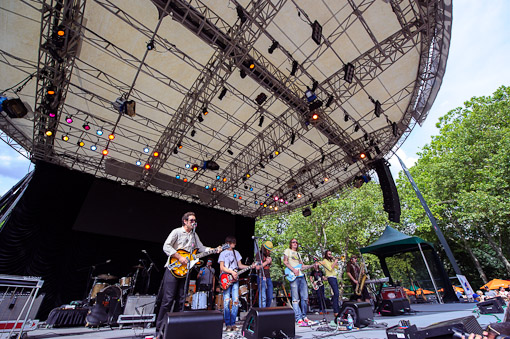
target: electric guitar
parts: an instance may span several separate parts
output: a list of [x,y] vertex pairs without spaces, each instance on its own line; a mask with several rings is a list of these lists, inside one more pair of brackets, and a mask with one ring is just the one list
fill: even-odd
[[322,285],[323,287],[323,281],[321,280],[317,280],[313,279],[312,282],[312,286],[314,290],[318,290]]
[[[175,257],[171,257],[169,263],[167,267],[176,278],[181,278],[185,277],[189,269],[193,268],[193,266],[199,262],[199,259],[208,255],[215,253],[217,250],[215,247],[214,249],[198,254],[197,255],[198,249],[194,249],[192,253],[182,249],[178,250],[177,253],[184,257],[188,259],[188,264],[184,265]],[[223,250],[230,248],[230,244],[224,244],[220,247]]]
[[[225,290],[230,287],[233,283],[237,281],[231,274],[227,273],[222,273],[220,276],[220,281],[221,287],[224,291]],[[255,267],[255,264],[252,264],[252,265],[246,268],[239,271],[237,271],[238,276],[243,273]]]
[[[287,280],[290,282],[294,281],[297,277],[303,276],[302,271],[302,264],[298,264],[298,265],[292,267],[298,270],[299,272],[297,276],[293,273],[294,272],[287,267],[286,267],[284,272]],[[314,267],[312,266],[307,268],[305,269],[308,269]]]

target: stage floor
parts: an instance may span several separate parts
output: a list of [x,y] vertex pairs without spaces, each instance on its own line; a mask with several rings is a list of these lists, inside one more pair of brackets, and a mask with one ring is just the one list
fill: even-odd
[[[296,327],[296,338],[303,339],[313,339],[322,337],[335,338],[386,338],[385,328],[397,325],[400,320],[408,320],[413,324],[419,327],[424,327],[436,322],[448,320],[473,315],[478,318],[476,303],[457,303],[455,304],[411,304],[413,313],[400,316],[390,316],[384,317],[377,315],[374,317],[376,328],[367,327],[348,331],[320,331],[326,326],[320,325],[309,327]],[[139,338],[150,338],[155,335],[155,329],[129,328],[120,329],[116,328],[112,329],[108,328],[93,329],[87,328],[56,328],[46,329],[43,328],[27,333],[27,338],[39,339],[54,338],[77,339],[108,338],[120,338],[124,339]],[[490,323],[503,319],[504,313],[493,315],[480,315],[477,320],[483,328]],[[243,338],[239,329],[237,332],[224,332],[222,338],[240,339]],[[323,315],[308,314],[310,320],[321,320]],[[334,318],[331,310],[326,316],[328,322]],[[238,322],[238,328],[242,328],[242,322]]]

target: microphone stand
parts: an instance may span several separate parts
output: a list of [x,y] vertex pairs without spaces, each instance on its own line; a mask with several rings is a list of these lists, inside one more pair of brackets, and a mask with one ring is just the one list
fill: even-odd
[[[188,259],[187,266],[187,270],[185,284],[184,289],[184,299],[182,302],[181,308],[180,312],[184,312],[185,303],[188,296],[189,289],[190,271],[191,267],[190,266],[191,262]],[[197,243],[196,240],[196,226],[194,226],[192,230],[193,241],[193,245],[191,249],[190,256],[194,250]]]
[[150,262],[149,268],[147,270],[147,278],[146,285],[144,290],[145,294],[147,294],[150,286],[151,274],[153,268],[155,268],[158,273],[160,272],[159,270],[150,256],[147,251],[144,250],[143,253],[146,255]]
[[265,305],[262,305],[262,291],[266,292],[267,288],[267,286],[265,276],[264,269],[262,266],[263,260],[262,251],[260,247],[258,246],[257,237],[254,237],[254,246],[256,255],[255,256],[255,260],[257,257],[257,253],[259,257],[259,263],[261,267],[257,275],[259,279],[258,280],[259,284],[258,285],[258,290],[259,308],[265,307]]
[[[91,304],[90,303],[92,290],[90,284],[92,280],[92,276],[97,266],[99,266],[107,264],[111,262],[110,258],[109,260],[108,260],[104,262],[98,263],[88,266],[83,267],[76,270],[77,272],[82,271],[88,269],[88,274],[87,283],[84,295],[84,299],[87,299],[87,303]],[[94,278],[94,284],[97,282],[97,278]]]

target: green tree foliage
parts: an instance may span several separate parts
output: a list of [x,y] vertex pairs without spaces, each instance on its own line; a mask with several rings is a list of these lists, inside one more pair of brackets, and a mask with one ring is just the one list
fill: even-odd
[[[423,148],[418,161],[410,170],[455,255],[464,274],[476,282],[474,287],[491,278],[504,278],[510,276],[510,264],[508,260],[510,249],[508,242],[510,215],[510,88],[502,86],[491,97],[474,97],[461,107],[452,110],[440,119],[437,125],[441,134],[432,138],[431,143]],[[416,228],[416,234],[427,240],[437,243],[433,229],[406,177],[401,173],[397,182],[403,209],[403,220],[408,229]]]

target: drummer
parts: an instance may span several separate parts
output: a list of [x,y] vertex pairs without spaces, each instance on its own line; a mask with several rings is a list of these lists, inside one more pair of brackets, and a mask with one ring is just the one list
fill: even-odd
[[213,304],[213,293],[215,286],[215,270],[212,266],[212,259],[208,259],[206,266],[201,268],[198,274],[197,279],[198,290],[207,292],[207,300],[208,308],[211,309]]

